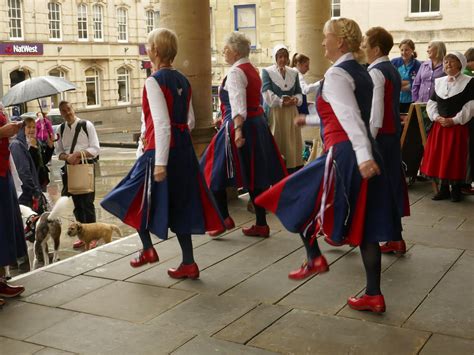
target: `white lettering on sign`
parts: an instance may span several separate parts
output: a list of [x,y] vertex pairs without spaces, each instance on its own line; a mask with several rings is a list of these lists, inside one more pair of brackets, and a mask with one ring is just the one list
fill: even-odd
[[38,50],[37,45],[32,46],[28,45],[13,45],[13,52],[16,53],[38,53]]

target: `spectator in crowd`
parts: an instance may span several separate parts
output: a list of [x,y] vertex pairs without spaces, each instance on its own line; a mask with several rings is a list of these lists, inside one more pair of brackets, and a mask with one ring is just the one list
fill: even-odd
[[39,181],[37,170],[29,151],[32,140],[35,145],[36,129],[35,120],[31,117],[26,117],[23,122],[24,124],[16,136],[12,141],[10,145],[10,150],[19,176],[22,183],[22,193],[19,197],[18,200],[20,204],[30,207],[37,213],[42,213],[45,211],[46,205]]
[[[219,131],[214,137],[203,155],[201,162],[201,168],[207,183],[215,198],[225,223],[225,229],[216,230],[208,233],[214,237],[236,226],[228,212],[226,188],[230,186],[247,188],[252,201],[262,192],[286,176],[285,168],[279,152],[267,124],[264,119],[264,113],[260,103],[262,81],[257,70],[250,62],[248,57],[250,53],[250,40],[242,33],[234,32],[226,40],[223,53],[227,63],[232,66],[227,75],[224,79],[219,91],[223,118],[223,123]],[[268,237],[270,232],[266,219],[266,213],[263,208],[255,206],[256,224],[242,229],[243,233],[248,236],[257,236]]]
[[291,67],[297,70],[298,74],[299,83],[301,88],[303,100],[301,106],[298,106],[298,112],[301,114],[309,114],[308,108],[307,95],[311,93],[316,94],[319,87],[319,81],[311,84],[307,84],[303,76],[309,71],[310,65],[310,59],[305,55],[301,53],[295,53],[292,58],[290,66]]
[[474,47],[471,47],[466,51],[464,55],[465,55],[467,61],[466,68],[463,73],[467,75],[472,76],[474,75]]
[[320,123],[323,128],[325,154],[264,192],[256,199],[256,203],[274,212],[288,231],[300,233],[308,259],[300,268],[289,273],[289,279],[300,280],[317,273],[327,272],[329,267],[318,245],[318,235],[332,245],[359,245],[366,274],[366,293],[358,297],[350,297],[347,302],[350,307],[357,310],[367,310],[379,313],[385,311],[385,301],[380,289],[381,257],[379,242],[390,241],[399,237],[401,226],[397,219],[398,211],[380,155],[369,132],[373,85],[371,78],[367,72],[358,62],[364,56],[360,49],[362,34],[356,21],[345,18],[338,18],[326,22],[323,30],[325,55],[333,64],[324,75],[324,81],[316,102],[317,114],[294,118],[297,125]]
[[17,262],[17,259],[26,255],[26,245],[21,215],[10,167],[9,138],[18,133],[24,122],[19,122],[9,123],[3,109],[3,105],[0,104],[0,209],[0,307],[5,303],[4,298],[8,298],[18,296],[25,290],[23,286],[17,286],[9,285],[6,281],[4,267]]
[[413,102],[420,102],[424,103],[428,102],[434,91],[434,83],[436,79],[445,75],[443,68],[443,59],[446,54],[446,47],[443,41],[431,41],[428,45],[427,54],[428,52],[428,59],[421,64],[412,86],[412,98]]
[[400,113],[407,113],[410,106],[413,101],[412,95],[411,93],[412,85],[420,67],[421,63],[416,59],[417,55],[415,51],[415,43],[410,39],[405,39],[400,42],[399,47],[401,56],[394,59],[391,62],[397,69],[400,74],[402,81],[402,86],[400,94]]
[[[401,126],[399,110],[399,94],[401,86],[401,80],[397,71],[390,62],[388,55],[393,45],[393,37],[388,31],[381,27],[373,27],[366,32],[362,47],[365,51],[367,60],[369,64],[368,71],[374,84],[370,121],[370,130],[377,143],[383,158],[384,164],[390,183],[392,194],[396,199],[398,210],[397,219],[401,227],[401,217],[409,215],[409,204],[407,188],[402,164],[400,144]],[[402,254],[406,253],[406,246],[400,228],[400,236],[394,236],[394,240],[381,245],[381,252],[394,252]]]
[[161,27],[148,33],[147,53],[156,71],[146,79],[143,99],[142,124],[144,135],[144,149],[129,173],[101,202],[102,207],[132,227],[136,228],[143,245],[138,256],[130,261],[131,267],[139,267],[148,263],[157,262],[159,258],[152,242],[150,232],[162,239],[168,239],[168,229],[177,234],[177,239],[182,251],[182,261],[178,267],[168,269],[168,275],[172,278],[179,279],[186,278],[195,279],[199,277],[199,269],[194,259],[191,234],[203,234],[207,231],[224,228],[221,217],[205,184],[193,146],[190,131],[194,126],[194,114],[191,96],[191,87],[187,78],[172,66],[178,47],[176,33]]
[[[61,170],[63,183],[62,196],[69,196],[66,164],[76,165],[81,163],[81,152],[84,152],[89,163],[95,163],[98,157],[100,151],[100,147],[98,137],[94,125],[89,121],[81,119],[75,115],[75,111],[70,103],[66,101],[62,101],[59,105],[59,110],[62,116],[66,120],[61,125],[58,132],[59,136],[56,142],[56,151],[59,160],[63,160],[65,164]],[[72,195],[74,206],[74,214],[77,221],[83,223],[92,223],[96,222],[96,216],[94,203],[95,195],[95,191],[89,193],[77,195]],[[85,243],[78,239],[73,245],[74,248],[81,248]],[[91,248],[95,247],[96,243],[91,243]]]
[[468,123],[474,114],[474,78],[463,74],[467,62],[466,58],[462,53],[454,51],[447,54],[444,59],[444,70],[447,76],[435,80],[435,90],[427,105],[427,111],[430,118],[434,123],[427,139],[422,164],[420,168],[421,173],[433,178],[440,182],[439,192],[433,196],[432,200],[441,200],[450,198],[454,202],[458,202],[462,199],[461,190],[461,184],[466,181],[467,171],[469,131]]
[[301,128],[293,125],[292,120],[298,113],[296,106],[301,106],[302,102],[302,94],[298,77],[298,72],[288,66],[289,62],[289,53],[287,49],[284,45],[276,45],[273,50],[273,57],[276,63],[273,65],[262,70],[262,92],[264,100],[264,108],[267,114],[271,131],[281,153],[284,157],[287,169],[290,174],[303,166],[303,161],[302,156],[303,148],[301,132]]

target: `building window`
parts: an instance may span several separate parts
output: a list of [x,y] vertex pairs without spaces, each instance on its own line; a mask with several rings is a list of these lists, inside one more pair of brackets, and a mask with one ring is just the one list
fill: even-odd
[[[62,92],[54,96],[53,94],[51,97],[51,108],[57,108],[59,104],[60,101],[66,100],[66,92]],[[49,72],[50,77],[51,76],[60,77],[60,78],[64,78],[66,77],[66,73],[62,70],[58,69],[54,69]]]
[[94,69],[89,69],[85,71],[86,87],[86,98],[87,96],[86,106],[100,106],[100,98],[99,91],[100,93],[99,78],[99,72]]
[[49,14],[48,15],[49,23],[50,39],[58,40],[61,39],[61,8],[59,3],[55,2],[49,2],[48,5]]
[[129,71],[125,68],[120,68],[117,72],[118,95],[118,102],[121,103],[130,103],[130,75]]
[[155,11],[154,14],[154,24],[155,28],[158,28],[160,23],[160,13],[159,11]]
[[86,4],[82,4],[78,6],[78,36],[79,40],[87,40],[88,36],[88,32],[87,13],[87,6]]
[[8,11],[9,19],[10,35],[10,39],[22,39],[22,17],[21,0],[8,0]]
[[342,16],[341,15],[341,7],[340,0],[332,0],[331,8],[332,12],[332,16],[333,18]]
[[238,5],[234,7],[234,29],[237,31],[242,32],[250,39],[252,48],[256,48],[256,5]]
[[420,14],[421,15],[425,15],[431,13],[439,13],[440,9],[440,0],[410,0],[411,4],[410,13],[416,15]]
[[94,5],[92,8],[93,14],[93,22],[94,36],[94,40],[98,41],[102,41],[103,39],[103,10],[102,6],[98,5]]
[[121,41],[127,41],[128,39],[127,26],[127,10],[123,8],[119,8],[118,10],[117,8],[117,16],[118,36],[118,40]]
[[149,10],[147,11],[146,12],[146,32],[149,33],[154,29],[154,12],[153,10]]

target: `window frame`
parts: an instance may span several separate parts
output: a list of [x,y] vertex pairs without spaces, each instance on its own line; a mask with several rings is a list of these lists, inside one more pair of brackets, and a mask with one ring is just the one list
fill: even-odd
[[[100,72],[95,68],[89,68],[84,71],[84,73],[86,90],[85,95],[86,93],[86,108],[91,108],[100,107],[101,105],[100,84]],[[92,82],[89,80],[90,81],[87,80],[92,78],[93,80],[94,85],[95,83],[95,98],[96,104],[92,105],[89,105],[87,99],[87,84]],[[87,75],[87,71],[91,70],[95,72],[95,75]]]
[[[93,40],[96,42],[103,42],[104,40],[104,15],[103,6],[99,4],[94,4],[92,7],[92,13],[93,35]],[[99,33],[100,31],[100,37],[97,37],[96,34]],[[100,10],[97,13],[96,9]],[[99,15],[98,17],[95,15]],[[97,27],[100,26],[100,28]]]
[[[131,74],[130,76],[131,71],[126,67],[121,67],[117,69],[117,80],[118,90],[120,87],[119,82],[121,81],[125,82],[126,99],[128,100],[124,101],[120,101],[120,94],[117,100],[117,104],[122,105],[126,105],[131,104],[131,92],[130,88],[131,80]],[[124,69],[125,73],[120,75],[119,71]],[[121,77],[125,77],[126,78],[121,78]]]
[[[53,76],[61,78],[66,79],[66,74],[68,73],[59,67],[57,67],[48,71],[48,74],[49,76]],[[59,102],[67,100],[66,99],[66,92],[62,92],[55,95],[51,95],[51,102],[53,102],[53,97],[56,97],[57,104],[59,104]],[[55,72],[55,71],[59,73],[59,77],[51,73]]]
[[[123,7],[119,7],[116,11],[117,27],[117,35],[118,33],[117,39],[119,43],[127,43],[128,41],[128,9]],[[125,34],[125,39],[121,38],[123,33]],[[123,27],[125,32],[121,32],[121,27]],[[121,23],[121,19],[123,19],[125,23]],[[121,16],[120,12],[124,14],[124,16]]]
[[[331,18],[337,18],[341,17],[341,0],[331,0]],[[335,11],[336,10],[340,11],[339,12],[339,15],[337,16],[334,15]]]
[[[49,36],[49,40],[52,41],[62,41],[62,29],[61,12],[62,8],[61,4],[57,1],[49,1],[48,4],[48,14]],[[59,32],[59,37],[54,37],[52,36],[55,31]],[[57,18],[53,18],[53,14],[57,14]],[[55,25],[56,23],[57,28],[53,28],[54,23]],[[56,9],[52,9],[52,7],[56,7]]]
[[[78,31],[78,40],[81,41],[88,41],[89,37],[88,24],[88,9],[87,4],[83,3],[82,3],[78,5],[77,10]],[[85,22],[85,29],[81,29],[80,26],[81,22],[83,25]],[[85,33],[85,37],[81,37],[81,32]]]
[[[421,1],[423,0],[408,0],[408,16],[413,18],[414,17],[437,17],[441,15],[441,0],[439,0],[439,9],[435,11],[421,11]],[[412,5],[414,1],[418,1],[418,7],[420,11],[416,12],[412,12]],[[430,9],[431,9],[432,1],[434,0],[428,0],[429,2]]]
[[[9,40],[23,40],[23,12],[22,8],[23,2],[22,0],[8,0],[7,4],[9,23]],[[20,36],[12,36],[12,32],[16,31],[19,32]],[[19,22],[19,27],[12,27],[12,21],[15,21],[17,25]],[[12,17],[10,13],[15,11],[15,15],[19,15],[19,17]],[[17,6],[19,7],[12,7],[11,5]]]
[[[242,29],[251,29],[253,28],[255,31],[255,44],[251,44],[251,49],[256,49],[257,47],[258,40],[257,35],[257,9],[256,4],[245,4],[241,5],[234,5],[234,30],[239,32],[239,28]],[[245,8],[253,8],[254,10],[255,18],[255,22],[254,27],[240,27],[238,25],[238,12],[240,9],[244,9]],[[241,32],[244,33],[245,35],[245,32]]]
[[[155,27],[155,13],[152,9],[146,11],[146,32],[147,34],[151,32]],[[151,26],[151,30],[150,28]]]

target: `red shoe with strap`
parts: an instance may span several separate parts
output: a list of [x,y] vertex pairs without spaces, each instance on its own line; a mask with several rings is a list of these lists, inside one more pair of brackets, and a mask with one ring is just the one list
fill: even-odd
[[268,238],[270,234],[270,229],[268,225],[262,226],[257,225],[253,225],[250,227],[246,227],[242,228],[242,231],[244,235],[249,236],[254,236]]
[[85,244],[82,240],[76,240],[73,244],[73,249],[78,249],[82,248]]
[[376,295],[372,296],[365,294],[361,297],[350,297],[347,302],[350,308],[361,311],[370,311],[376,313],[381,313],[385,312],[386,308],[384,299],[383,295]]
[[157,262],[159,261],[159,257],[154,247],[152,247],[145,250],[140,251],[138,257],[131,260],[130,261],[130,265],[135,268],[138,267],[142,266],[148,263],[152,263]]
[[381,252],[384,253],[388,253],[393,252],[397,254],[405,254],[406,252],[406,245],[404,240],[399,240],[401,241],[390,241],[380,246]]
[[6,282],[2,280],[1,282],[0,280],[0,297],[10,298],[15,297],[19,295],[25,291],[25,288],[22,286],[16,286],[10,285]]
[[225,228],[223,229],[218,230],[210,231],[208,233],[209,236],[214,237],[218,236],[225,232],[226,230],[230,230],[234,228],[235,228],[235,224],[232,218],[229,216],[224,220],[224,224]]
[[302,266],[297,270],[292,271],[288,274],[288,278],[295,280],[300,280],[308,277],[313,274],[319,273],[323,273],[329,271],[329,267],[327,261],[323,255],[315,258],[302,264]]
[[191,279],[198,279],[200,274],[199,269],[196,263],[189,264],[185,264],[181,263],[178,268],[172,268],[168,269],[168,274],[171,278],[178,279],[188,278]]

